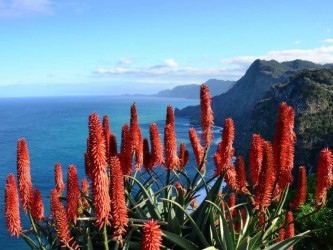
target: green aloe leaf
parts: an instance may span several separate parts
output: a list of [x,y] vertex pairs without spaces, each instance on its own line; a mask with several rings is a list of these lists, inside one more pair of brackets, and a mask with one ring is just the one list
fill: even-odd
[[172,242],[178,246],[184,249],[189,250],[200,250],[200,248],[190,241],[183,237],[173,233],[166,231],[162,230],[162,236],[166,239]]
[[148,208],[150,214],[153,218],[157,219],[161,219],[160,213],[157,211],[157,207],[155,203],[154,205],[154,200],[152,198],[149,194],[149,193],[143,185],[137,179],[130,176],[127,176],[132,179],[137,183],[145,198],[148,199],[146,204]]
[[245,237],[247,238],[244,238],[236,249],[239,250],[249,250],[250,244],[250,237]]
[[247,239],[248,239],[247,235],[249,234],[248,228],[250,220],[250,218],[248,210],[246,206],[244,206],[246,214],[245,223],[243,223],[243,220],[242,215],[239,211],[239,216],[238,216],[241,221],[241,225],[240,232],[239,231],[237,246],[240,245],[244,238]]
[[[220,227],[222,226],[223,228],[223,235],[222,237],[226,244],[226,249],[231,250],[235,249],[234,240],[234,236],[230,230],[228,226],[228,223],[225,218],[224,215],[223,211],[214,203],[208,200],[206,200],[206,202],[215,207],[220,215],[221,215],[220,217],[222,221],[222,225],[220,225]],[[231,227],[233,230],[233,227],[231,223]],[[227,206],[226,209],[228,209],[229,208]],[[230,215],[230,211],[228,210],[229,212]]]
[[272,218],[273,218],[269,225],[270,225],[265,232],[263,236],[263,239],[266,239],[267,236],[270,236],[276,225],[276,224],[278,221],[285,202],[287,197],[288,192],[288,188],[286,188],[283,192],[280,200],[274,214]]
[[130,241],[132,234],[133,231],[132,230],[127,234],[126,239],[124,243],[123,250],[129,250],[130,245]]
[[91,238],[89,233],[89,229],[87,229],[86,232],[87,237],[86,238],[86,249],[89,250],[93,250],[93,246]]
[[223,244],[220,237],[219,237],[217,229],[215,223],[216,219],[214,218],[216,213],[214,213],[216,212],[212,209],[210,213],[209,212],[210,219],[209,217],[210,221],[210,229],[212,233],[212,237],[215,241],[217,245],[221,250],[223,248]]
[[173,208],[171,208],[168,213],[168,231],[171,231],[178,235],[181,235],[181,228],[179,222],[179,221]]
[[171,200],[163,199],[162,199],[175,205],[180,208],[187,217],[189,221],[192,226],[194,231],[195,231],[202,243],[205,247],[209,247],[210,246],[203,234],[201,229],[198,226],[191,216],[176,202]]
[[35,243],[31,238],[26,235],[22,233],[20,235],[24,240],[31,248],[32,249],[38,249],[37,245]]

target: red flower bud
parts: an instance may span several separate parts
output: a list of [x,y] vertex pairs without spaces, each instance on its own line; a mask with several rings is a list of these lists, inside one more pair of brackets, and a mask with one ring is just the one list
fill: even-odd
[[145,223],[144,222],[143,229],[142,245],[141,249],[144,250],[158,250],[161,248],[162,244],[162,232],[159,225],[153,220],[150,220]]
[[202,136],[205,146],[205,147],[209,147],[211,144],[212,139],[213,135],[212,133],[212,129],[214,122],[213,112],[211,108],[211,99],[208,87],[204,84],[202,84],[200,88],[200,94],[201,114],[201,125],[203,133]]
[[8,175],[6,180],[5,195],[5,213],[7,228],[11,236],[19,236],[22,229],[21,226],[20,216],[19,211],[19,205],[18,194],[14,176],[15,175],[12,174]]

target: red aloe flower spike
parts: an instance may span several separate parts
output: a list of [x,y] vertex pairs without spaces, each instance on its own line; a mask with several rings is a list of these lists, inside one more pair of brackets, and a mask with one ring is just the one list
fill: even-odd
[[92,185],[93,201],[95,208],[95,213],[97,217],[96,224],[99,229],[105,224],[109,225],[109,221],[108,219],[110,211],[110,198],[108,190],[109,184],[108,176],[105,168],[101,168],[103,169],[97,169],[93,172]]
[[42,221],[44,218],[44,207],[40,191],[38,189],[34,189],[33,194],[33,196],[31,202],[31,212],[32,218],[36,221]]
[[18,184],[19,192],[23,209],[26,214],[28,211],[30,202],[32,194],[32,184],[30,170],[30,163],[29,154],[26,142],[27,141],[23,138],[22,138],[18,140],[17,147],[17,168]]
[[277,125],[274,137],[273,149],[276,169],[275,171],[277,174],[279,190],[283,190],[287,185],[292,183],[293,179],[292,172],[294,157],[294,147],[296,140],[295,134],[293,130],[294,126],[294,110],[285,103],[281,103],[279,108]]
[[268,207],[271,203],[273,189],[274,181],[275,183],[274,167],[273,163],[274,165],[273,151],[271,143],[265,140],[264,145],[263,157],[262,168],[259,177],[259,184],[256,190],[255,196],[254,201],[255,199],[255,205],[257,209],[259,208],[261,212],[264,212],[264,209]]
[[77,249],[77,245],[74,239],[70,235],[70,230],[67,219],[66,215],[66,211],[62,203],[61,203],[58,199],[53,201],[55,202],[53,205],[55,220],[55,226],[58,238],[61,243],[70,248],[72,248]]
[[[220,168],[218,167],[221,166],[222,162],[221,164],[222,161],[221,156],[217,151],[213,156],[215,167],[216,165],[216,169]],[[220,146],[220,143],[219,144]]]
[[254,134],[252,138],[252,144],[251,142],[249,161],[250,159],[250,175],[253,187],[258,186],[259,174],[261,170],[263,155],[263,140],[260,135],[256,134]]
[[178,165],[179,167],[179,159],[177,153],[177,148],[176,137],[175,132],[171,124],[167,124],[165,127],[164,134],[164,146],[166,159],[165,160],[165,164],[167,168],[169,171],[173,171]]
[[131,106],[131,111],[130,109],[131,114],[130,121],[130,125],[131,129],[137,127],[138,125],[138,117],[136,107],[135,101]]
[[166,124],[170,124],[172,127],[173,129],[175,125],[175,119],[173,109],[174,108],[170,105],[168,105],[167,108],[166,123]]
[[189,161],[189,154],[187,149],[186,148],[186,144],[183,142],[181,142],[180,147],[179,159],[180,159],[179,171],[181,171],[186,165]]
[[87,210],[90,206],[88,202],[86,197],[90,196],[89,195],[89,184],[87,179],[85,178],[83,178],[81,182],[81,190],[83,194],[82,196],[81,194],[81,201],[83,208]]
[[80,198],[80,194],[78,180],[77,171],[75,166],[71,164],[68,168],[67,177],[67,217],[69,222],[77,223],[76,222],[76,221],[78,213],[78,206]]
[[317,167],[317,179],[315,206],[318,208],[322,207],[325,204],[326,200],[327,190],[330,188],[332,179],[333,154],[331,150],[327,148],[321,150]]
[[137,170],[141,170],[143,163],[143,140],[141,130],[138,126],[138,140],[136,144],[135,157],[136,160],[135,165],[135,169]]
[[15,181],[15,178],[13,174],[9,174],[6,179],[5,196],[5,213],[7,228],[11,236],[14,236],[19,237],[20,234],[22,229],[21,226],[20,216],[19,209],[19,202],[18,193]]
[[214,175],[215,176],[219,175],[227,170],[229,165],[230,165],[234,152],[233,144],[234,138],[234,124],[233,119],[229,118],[225,120],[224,127],[222,134],[222,140],[219,144],[217,149],[217,153],[220,154],[220,160],[218,165],[216,165],[216,169]]
[[189,130],[189,134],[190,140],[195,157],[198,168],[201,168],[198,170],[205,170],[205,164],[201,165],[202,160],[204,156],[204,148],[201,146],[200,141],[195,129],[194,128],[190,128]]
[[111,134],[110,128],[109,119],[107,115],[104,115],[103,118],[103,124],[102,122],[103,131],[105,142],[106,159],[108,160],[110,156],[110,132]]
[[116,231],[113,236],[120,236],[126,233],[125,227],[127,227],[128,221],[128,216],[125,199],[124,187],[123,178],[120,166],[119,157],[111,157],[110,160],[111,165],[110,170],[110,181],[111,179],[110,188],[111,203],[112,223],[113,227],[117,230]]
[[151,171],[151,170],[153,166],[152,167],[151,155],[149,149],[149,144],[147,138],[144,138],[143,141],[143,163],[145,168],[147,172]]
[[225,180],[227,184],[232,190],[236,192],[240,189],[238,183],[237,178],[237,174],[235,169],[233,165],[229,165],[226,171],[226,173]]
[[166,123],[164,131],[164,142],[165,160],[165,164],[168,170],[171,171],[178,166],[179,166],[179,159],[177,153],[177,147],[175,129],[175,120],[172,106],[168,104],[167,110]]
[[209,91],[209,89],[206,84],[202,84],[200,88],[200,93],[201,113],[201,125],[203,133],[202,135],[204,143],[206,148],[210,146],[211,145],[212,137],[212,129],[214,122],[213,112],[211,106],[211,99]]
[[130,175],[132,171],[132,142],[129,128],[127,124],[124,124],[122,128],[121,141],[121,148],[120,157],[121,167],[123,175]]
[[160,165],[164,164],[163,149],[163,147],[160,139],[157,125],[155,123],[151,123],[153,124],[150,124],[150,133],[151,151],[151,162],[152,166]]
[[277,242],[280,242],[284,240],[285,238],[285,229],[281,223],[279,226],[279,230],[278,232],[279,236],[277,240]]
[[117,141],[116,137],[112,132],[110,135],[110,157],[112,156],[116,156],[118,154],[117,147]]
[[55,182],[57,193],[58,191],[60,195],[63,191],[65,186],[63,180],[62,167],[60,163],[56,163],[55,166],[54,173],[55,171]]
[[51,217],[55,217],[55,213],[56,207],[59,201],[59,194],[58,192],[55,188],[51,190],[50,201],[50,213]]
[[298,179],[297,192],[293,202],[291,203],[290,204],[290,208],[293,209],[297,209],[302,205],[303,205],[306,199],[307,181],[306,169],[304,166],[300,166],[302,167],[299,167],[298,175]]
[[89,116],[89,129],[90,133],[89,138],[89,161],[91,165],[92,172],[91,173],[92,185],[93,201],[95,208],[95,213],[97,218],[96,224],[100,229],[105,223],[109,224],[108,220],[110,209],[110,199],[108,191],[109,182],[108,181],[108,176],[106,172],[106,165],[107,165],[105,157],[105,146],[102,128],[97,114],[94,113]]
[[142,135],[141,130],[138,124],[138,117],[135,102],[131,107],[131,112],[130,127],[130,131],[132,142],[133,150],[135,154],[136,158],[136,162],[135,167],[136,170],[140,170],[142,166],[143,162],[143,146]]
[[236,163],[237,169],[236,167],[237,176],[237,180],[239,188],[239,192],[246,192],[247,187],[246,174],[245,165],[244,160],[242,156],[238,156],[237,159]]
[[142,245],[141,249],[144,250],[158,250],[161,248],[162,244],[162,232],[159,225],[154,220],[150,220],[145,223],[144,222],[143,229]]
[[88,149],[89,163],[91,166],[92,172],[97,168],[103,167],[105,168],[107,166],[105,141],[103,134],[103,130],[98,116],[97,113],[92,113],[89,117],[89,128]]
[[136,149],[138,145],[139,136],[138,132],[139,134],[138,128],[139,130],[138,119],[137,112],[135,102],[132,106],[131,104],[131,109],[130,126],[130,134],[131,134],[133,150],[136,151]]
[[[293,237],[294,237],[294,220],[293,213],[290,211],[288,211],[286,215],[285,226],[285,239],[287,239]],[[294,249],[292,248],[292,247],[288,249],[290,250]]]

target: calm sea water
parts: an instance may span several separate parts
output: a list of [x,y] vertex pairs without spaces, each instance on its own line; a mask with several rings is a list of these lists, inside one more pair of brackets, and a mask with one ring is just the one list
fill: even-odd
[[[66,177],[66,170],[69,164],[76,164],[80,180],[84,175],[84,154],[86,147],[86,140],[88,133],[88,117],[90,113],[97,112],[102,120],[104,114],[109,115],[111,131],[117,135],[118,145],[120,141],[121,128],[124,123],[129,123],[130,115],[130,105],[136,102],[140,127],[144,137],[148,137],[149,123],[156,122],[162,135],[163,133],[167,105],[171,104],[174,108],[180,108],[190,105],[198,105],[198,100],[143,97],[69,97],[25,98],[10,98],[0,99],[0,243],[0,249],[28,249],[23,240],[10,237],[5,225],[4,210],[4,190],[6,176],[10,173],[16,174],[16,145],[19,138],[26,137],[30,155],[32,180],[34,186],[41,190],[43,201],[45,205],[45,214],[49,215],[49,194],[54,185],[54,164],[59,161],[62,165],[65,179]],[[187,145],[187,149],[191,148],[188,138],[189,121],[185,118],[176,117],[177,145],[183,140]],[[30,228],[26,216],[21,212],[24,230]],[[219,128],[215,128],[215,142],[220,137]]]

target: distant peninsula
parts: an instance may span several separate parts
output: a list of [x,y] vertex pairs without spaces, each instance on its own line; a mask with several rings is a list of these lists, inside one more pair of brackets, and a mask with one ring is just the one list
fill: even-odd
[[[199,98],[200,94],[200,85],[198,84],[190,84],[188,85],[180,85],[175,87],[171,89],[163,90],[152,96],[160,97],[164,97],[181,98],[195,99]],[[217,96],[228,91],[235,83],[235,81],[227,81],[215,79],[211,79],[205,82],[205,84],[209,87],[211,95],[212,96]]]

